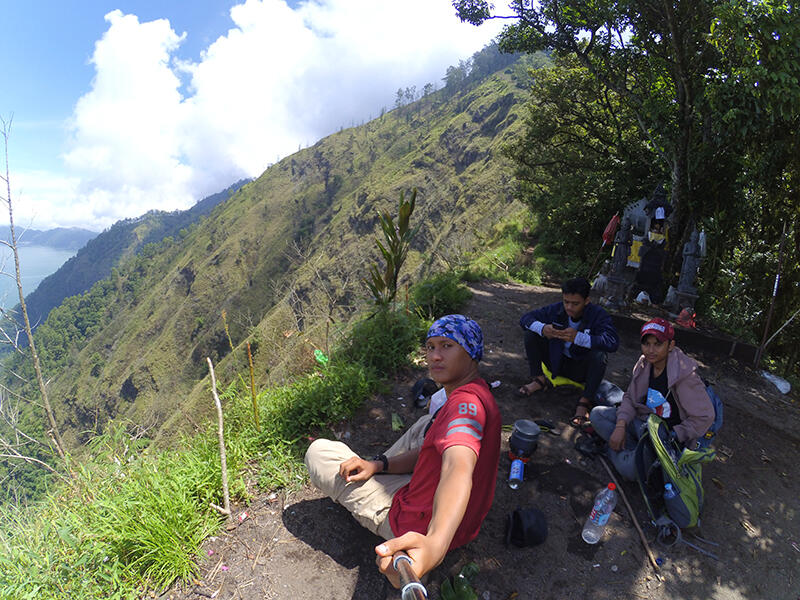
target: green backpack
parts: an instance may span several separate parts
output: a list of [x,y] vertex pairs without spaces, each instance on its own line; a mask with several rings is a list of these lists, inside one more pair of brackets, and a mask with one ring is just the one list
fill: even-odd
[[[639,440],[635,454],[635,462],[638,482],[651,517],[656,524],[663,523],[665,513],[669,520],[680,528],[694,527],[698,525],[703,505],[704,497],[702,482],[702,464],[712,461],[715,457],[715,450],[709,445],[701,445],[695,450],[681,449],[676,441],[670,437],[669,427],[658,415],[651,414],[648,419],[646,431]],[[664,499],[664,491],[666,483],[671,483],[675,494],[670,498]]]

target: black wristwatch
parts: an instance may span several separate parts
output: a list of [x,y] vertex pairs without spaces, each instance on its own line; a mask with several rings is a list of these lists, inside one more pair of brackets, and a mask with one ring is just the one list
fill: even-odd
[[381,453],[381,454],[373,456],[371,460],[374,461],[380,461],[383,465],[381,473],[382,472],[387,472],[388,470],[388,459],[385,454]]

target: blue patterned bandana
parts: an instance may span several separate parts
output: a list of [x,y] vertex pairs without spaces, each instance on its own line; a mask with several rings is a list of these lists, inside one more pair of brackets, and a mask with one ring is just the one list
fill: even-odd
[[445,316],[435,321],[428,331],[427,338],[440,336],[448,338],[454,341],[464,348],[471,358],[477,361],[481,360],[483,353],[483,335],[480,327],[474,320],[459,314]]

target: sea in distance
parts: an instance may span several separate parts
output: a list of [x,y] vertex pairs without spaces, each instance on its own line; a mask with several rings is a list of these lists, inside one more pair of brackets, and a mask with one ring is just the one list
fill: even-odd
[[[32,246],[19,246],[20,266],[23,292],[26,296],[36,289],[39,284],[43,279],[57,270],[78,251],[57,249],[51,247],[30,245]],[[15,277],[15,267],[11,249],[5,246],[0,246],[0,306],[11,309],[19,303],[19,299]]]

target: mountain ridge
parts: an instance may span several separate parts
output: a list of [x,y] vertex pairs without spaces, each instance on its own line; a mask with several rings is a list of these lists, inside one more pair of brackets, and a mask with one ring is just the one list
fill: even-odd
[[[17,224],[15,228],[18,246],[31,246],[36,245],[49,247],[61,250],[78,250],[99,234],[95,231],[76,227],[58,227],[46,230],[39,230],[21,227]],[[10,226],[0,226],[0,238],[10,240]]]
[[420,225],[400,283],[403,287],[454,262],[482,245],[505,219],[525,211],[514,195],[515,184],[501,149],[521,126],[520,111],[527,94],[529,58],[524,57],[481,80],[453,89],[445,88],[358,127],[342,130],[276,163],[178,236],[144,247],[81,296],[68,298],[39,328],[37,342],[46,369],[49,365],[57,418],[70,445],[79,444],[111,418],[123,417],[143,427],[155,427],[169,438],[208,411],[206,356],[215,363],[219,382],[231,382],[248,367],[244,343],[252,344],[257,384],[278,382],[311,365],[313,347],[328,348],[354,313],[367,302],[359,280],[378,256],[374,245],[379,211],[395,212],[400,191],[418,189],[417,208],[411,220]]
[[[243,179],[221,191],[204,198],[188,209],[168,212],[152,210],[140,216],[119,221],[99,234],[95,233],[79,248],[76,254],[68,260],[56,271],[41,281],[35,290],[26,296],[26,305],[31,321],[36,323],[44,320],[52,309],[60,304],[67,297],[86,292],[95,283],[110,276],[112,268],[127,258],[137,253],[148,243],[161,242],[165,237],[177,235],[181,230],[211,212],[214,206],[225,200],[249,180]],[[27,230],[26,237],[33,230]]]

